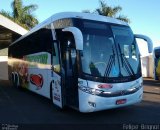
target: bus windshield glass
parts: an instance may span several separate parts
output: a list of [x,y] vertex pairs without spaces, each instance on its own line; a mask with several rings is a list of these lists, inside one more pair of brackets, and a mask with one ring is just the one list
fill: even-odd
[[140,56],[138,48],[133,34],[131,30],[128,26],[115,25],[107,23],[99,22],[83,21],[83,27],[81,27],[81,28],[83,35],[83,50],[81,55],[82,69],[83,73],[93,76],[98,77],[106,77],[110,78],[115,77],[119,77],[134,76],[138,73],[140,72]]

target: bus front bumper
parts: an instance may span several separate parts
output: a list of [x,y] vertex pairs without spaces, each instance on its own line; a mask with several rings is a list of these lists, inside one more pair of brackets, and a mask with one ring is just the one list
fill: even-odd
[[86,113],[89,112],[93,112],[97,111],[110,109],[115,108],[122,107],[130,105],[137,103],[141,101],[143,96],[143,87],[140,88],[142,89],[140,89],[136,92],[132,94],[120,96],[114,97],[103,97],[95,95],[92,95],[88,93],[86,93],[83,91],[79,89],[79,111],[82,112]]

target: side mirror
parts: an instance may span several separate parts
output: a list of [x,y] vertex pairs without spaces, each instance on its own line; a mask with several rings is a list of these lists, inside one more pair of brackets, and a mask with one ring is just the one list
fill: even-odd
[[151,53],[152,53],[153,49],[153,42],[152,41],[148,36],[139,34],[134,34],[135,38],[137,38],[142,39],[146,41],[148,45],[148,52]]
[[82,33],[78,28],[74,27],[68,27],[66,28],[65,28],[61,31],[67,32],[67,31],[72,33],[74,37],[75,41],[77,51],[78,50],[83,50],[83,37]]

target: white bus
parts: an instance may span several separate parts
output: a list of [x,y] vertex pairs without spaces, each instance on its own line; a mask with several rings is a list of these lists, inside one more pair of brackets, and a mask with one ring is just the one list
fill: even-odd
[[[14,86],[25,88],[52,100],[55,105],[61,108],[68,106],[78,110],[81,112],[92,112],[130,105],[141,101],[143,93],[141,69],[140,56],[139,50],[135,40],[135,38],[128,24],[122,21],[116,19],[94,14],[84,13],[65,12],[63,13],[59,13],[54,15],[34,28],[28,33],[17,40],[9,46],[9,76]],[[149,41],[147,45],[152,45]]]

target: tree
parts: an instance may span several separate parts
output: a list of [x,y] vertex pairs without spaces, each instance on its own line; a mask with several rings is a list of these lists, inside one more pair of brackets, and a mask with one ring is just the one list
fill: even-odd
[[[104,2],[106,1],[101,1],[103,0],[99,1],[100,3],[99,9],[98,7],[95,12],[94,10],[93,13],[98,13],[100,15],[112,17],[126,22],[129,23],[130,23],[130,21],[128,17],[123,15],[118,15],[121,10],[122,12],[122,7],[121,6],[117,6],[113,7],[106,5],[108,4]],[[82,12],[86,13],[90,13],[92,11],[86,10],[82,11]]]
[[102,15],[116,18],[129,23],[130,21],[127,17],[127,16],[122,15],[118,15],[119,12],[122,11],[122,7],[120,6],[111,7],[107,5],[108,4],[103,1],[100,1],[100,7],[95,10],[99,13],[98,14]]
[[82,10],[83,13],[91,13],[91,11],[89,10]]
[[10,12],[3,10],[1,10],[0,13],[2,15],[12,20],[13,20],[13,18]]
[[6,17],[12,20],[23,27],[27,29],[31,29],[33,27],[37,24],[38,24],[38,21],[33,14],[33,10],[34,11],[36,10],[38,6],[34,4],[26,6],[23,5],[22,0],[14,0],[11,4],[12,9],[12,13],[4,11],[5,10],[1,10],[0,13],[1,14]]

